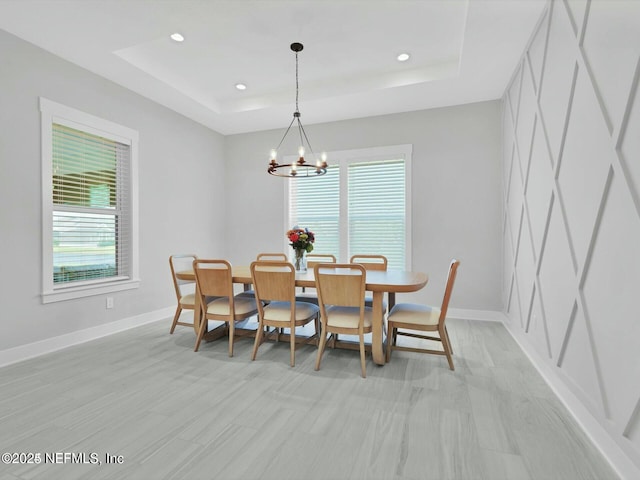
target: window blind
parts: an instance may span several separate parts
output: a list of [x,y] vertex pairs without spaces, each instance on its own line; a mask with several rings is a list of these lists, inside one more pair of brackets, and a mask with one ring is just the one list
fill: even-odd
[[311,179],[296,179],[291,181],[289,198],[290,202],[289,211],[289,228],[297,225],[303,228],[308,228],[315,234],[314,253],[323,254],[332,254],[339,258],[340,234],[340,169],[336,166],[330,166],[323,177]]
[[349,254],[381,254],[387,257],[389,269],[405,269],[406,208],[405,169],[405,160],[388,160],[386,161],[351,163],[348,167],[348,180]]
[[129,278],[131,260],[130,241],[131,231],[129,207],[130,203],[130,146],[116,141],[54,123],[52,127],[53,239],[53,283],[58,287],[73,283]]

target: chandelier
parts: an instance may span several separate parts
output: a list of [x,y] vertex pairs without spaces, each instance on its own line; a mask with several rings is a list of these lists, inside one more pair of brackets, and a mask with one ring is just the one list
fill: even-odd
[[[303,50],[303,44],[295,42],[290,45],[291,50],[295,53],[296,63],[296,90],[295,111],[293,114],[293,118],[276,149],[271,150],[270,163],[269,161],[268,173],[274,176],[304,178],[321,176],[326,173],[327,169],[326,153],[322,154],[320,159],[317,159],[312,149],[303,126],[300,119],[301,115],[299,111],[298,104],[299,91],[298,84],[298,53]],[[298,152],[298,161],[288,164],[279,164],[277,161],[278,150],[283,143],[295,121],[297,123],[300,145]],[[305,143],[315,163],[308,163],[305,159]]]

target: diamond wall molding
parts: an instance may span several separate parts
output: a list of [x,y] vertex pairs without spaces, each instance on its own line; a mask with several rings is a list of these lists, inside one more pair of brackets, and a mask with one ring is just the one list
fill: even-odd
[[592,417],[584,423],[595,423],[608,437],[604,442],[619,448],[626,458],[615,466],[619,472],[640,472],[640,320],[636,301],[640,287],[640,1],[550,0],[503,97],[504,161],[504,291],[506,326],[522,344],[530,347],[580,403],[574,410],[587,410]]

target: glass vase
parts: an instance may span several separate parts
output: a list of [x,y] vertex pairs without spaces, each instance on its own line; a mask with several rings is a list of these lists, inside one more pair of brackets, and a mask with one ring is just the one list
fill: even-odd
[[299,249],[294,249],[295,255],[294,265],[297,272],[307,272],[307,260],[305,254],[307,250]]

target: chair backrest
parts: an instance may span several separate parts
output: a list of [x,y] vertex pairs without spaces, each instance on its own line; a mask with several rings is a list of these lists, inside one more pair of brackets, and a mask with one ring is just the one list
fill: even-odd
[[284,253],[259,253],[256,258],[257,261],[288,261],[287,255]]
[[314,269],[316,288],[318,292],[319,302],[321,309],[326,305],[354,307],[358,307],[364,310],[366,277],[366,270],[361,264],[315,264]]
[[316,254],[310,253],[312,254],[307,254],[307,268],[313,268],[316,264],[321,263],[337,263],[337,260],[335,256],[331,254]]
[[213,259],[195,259],[193,262],[193,269],[202,301],[207,297],[215,296],[218,297],[228,297],[231,303],[233,300],[233,288],[231,264],[227,260]]
[[362,254],[360,255],[355,255],[351,256],[350,263],[355,264],[360,264],[364,266],[368,270],[372,270],[387,271],[387,259],[384,255],[366,254]]
[[190,271],[193,267],[193,261],[197,259],[196,254],[178,254],[169,256],[169,261],[174,287],[178,302],[184,294],[182,287],[183,285],[188,284],[195,285],[195,282],[190,280],[185,280],[177,278],[176,273],[183,271]]
[[253,284],[258,305],[260,305],[262,300],[271,301],[278,301],[295,302],[295,270],[293,265],[286,261],[256,261],[251,263],[250,267]]
[[441,308],[441,313],[439,321],[441,323],[445,320],[448,308],[449,302],[451,297],[454,284],[457,274],[457,269],[460,264],[460,260],[453,259],[450,264],[445,291]]

